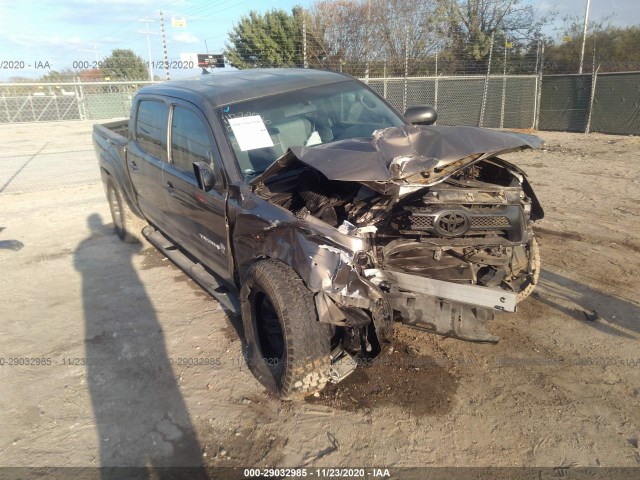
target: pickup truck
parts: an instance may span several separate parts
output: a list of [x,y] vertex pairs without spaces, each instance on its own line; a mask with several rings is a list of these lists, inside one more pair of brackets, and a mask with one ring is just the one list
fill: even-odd
[[435,126],[436,112],[429,106],[410,107],[403,116],[365,84],[343,74],[305,69],[254,69],[203,75],[193,79],[161,83],[143,88],[135,95],[130,119],[94,126],[93,141],[115,229],[122,240],[133,241],[141,234],[217,299],[226,310],[241,314],[246,344],[246,362],[254,374],[269,389],[284,399],[298,399],[321,390],[327,382],[338,382],[350,374],[362,358],[375,358],[391,343],[395,320],[419,329],[471,341],[494,342],[500,340],[485,328],[496,312],[511,312],[534,288],[540,272],[540,257],[531,224],[545,215],[523,170],[498,155],[542,145],[536,136],[468,127]]

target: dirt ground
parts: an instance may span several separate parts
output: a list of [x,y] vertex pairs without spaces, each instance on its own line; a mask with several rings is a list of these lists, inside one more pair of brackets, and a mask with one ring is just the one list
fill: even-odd
[[[32,126],[1,126],[0,184],[0,239],[5,247],[24,245],[21,249],[0,248],[0,466],[200,465],[230,466],[640,466],[640,302],[640,178],[638,137],[538,132],[547,144],[541,149],[507,156],[525,169],[548,215],[535,228],[542,252],[543,271],[537,291],[512,314],[499,314],[488,329],[502,338],[497,345],[475,344],[431,335],[396,324],[394,351],[373,365],[363,366],[344,382],[303,403],[284,403],[269,395],[251,375],[243,359],[240,321],[226,316],[217,303],[150,246],[122,244],[113,233],[107,203],[97,174],[69,186],[64,168],[27,169],[11,175],[44,144],[57,149],[59,161],[87,172],[96,165],[90,142],[90,123],[76,122],[66,144],[51,142],[70,127],[65,124],[41,125],[38,140],[28,140]],[[11,189],[25,174],[23,193]],[[46,188],[32,185],[46,177]],[[65,158],[64,151],[74,151],[72,161]]]

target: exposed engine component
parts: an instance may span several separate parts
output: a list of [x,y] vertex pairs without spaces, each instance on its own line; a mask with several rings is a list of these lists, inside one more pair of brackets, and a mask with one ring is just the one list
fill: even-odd
[[313,170],[305,169],[299,176],[297,184],[297,193],[301,199],[306,209],[313,215],[331,225],[337,226],[346,218],[344,208],[337,208],[342,206],[355,196],[359,188],[358,184],[353,184],[349,182],[344,182],[330,181],[320,173]]
[[385,196],[356,182],[331,181],[318,171],[302,167],[298,174],[271,188],[278,203],[295,212],[309,214],[335,227],[346,221],[358,227],[374,225],[379,229],[371,243],[376,256],[373,262],[386,269],[458,283],[502,288],[520,294],[537,281],[538,271],[534,268],[537,252],[530,226],[532,204],[538,201],[526,195],[522,177],[505,162],[497,158],[479,161],[456,172],[441,182],[400,198]]
[[[470,340],[494,342],[499,338],[485,330],[485,326],[497,310],[514,311],[516,303],[528,297],[537,282],[540,269],[539,251],[531,229],[531,222],[543,217],[544,213],[524,173],[514,165],[497,157],[474,154],[440,163],[426,157],[394,157],[389,166],[390,179],[384,181],[373,179],[374,175],[358,173],[358,180],[351,180],[346,168],[335,172],[322,163],[323,170],[301,160],[292,152],[272,167],[271,173],[255,183],[255,191],[264,198],[292,212],[301,220],[312,216],[333,227],[343,235],[358,236],[367,246],[348,260],[362,275],[367,276],[383,295],[385,308],[407,324]],[[353,355],[368,355],[379,351],[373,319],[381,317],[369,307],[363,312],[358,305],[349,306],[324,299],[323,307],[318,310],[323,322],[329,323],[336,329],[332,346]],[[314,162],[316,151],[310,150],[308,162]],[[353,144],[356,151],[363,146]]]

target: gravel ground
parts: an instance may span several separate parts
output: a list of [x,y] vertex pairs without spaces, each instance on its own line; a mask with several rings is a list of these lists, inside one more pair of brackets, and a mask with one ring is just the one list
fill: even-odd
[[499,314],[488,329],[502,338],[495,346],[438,337],[396,324],[394,351],[374,364],[362,367],[344,382],[303,403],[283,403],[268,394],[251,375],[243,359],[240,321],[228,317],[217,303],[149,245],[123,245],[114,235],[90,140],[90,122],[40,124],[34,140],[33,125],[0,126],[0,246],[18,249],[0,248],[0,336],[2,343],[0,374],[0,466],[200,465],[213,466],[636,466],[640,465],[640,355],[637,344],[640,337],[640,224],[639,137],[538,132],[546,140],[545,148],[507,156],[526,170],[547,214],[536,230],[542,253],[543,270],[539,287],[515,314]]

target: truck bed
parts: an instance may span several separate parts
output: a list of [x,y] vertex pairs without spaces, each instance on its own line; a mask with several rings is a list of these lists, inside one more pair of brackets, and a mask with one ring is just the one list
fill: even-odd
[[121,136],[125,143],[128,135],[128,128],[129,120],[127,119],[106,123],[98,124],[94,125],[94,132],[100,132],[101,135],[111,140],[118,140],[123,141],[117,138]]
[[102,178],[106,188],[108,179],[112,179],[120,190],[124,199],[134,213],[141,217],[142,215],[138,208],[134,199],[134,191],[129,174],[126,161],[126,153],[128,141],[128,130],[129,120],[125,119],[101,124],[95,124],[93,128],[93,140],[94,148],[100,164]]

